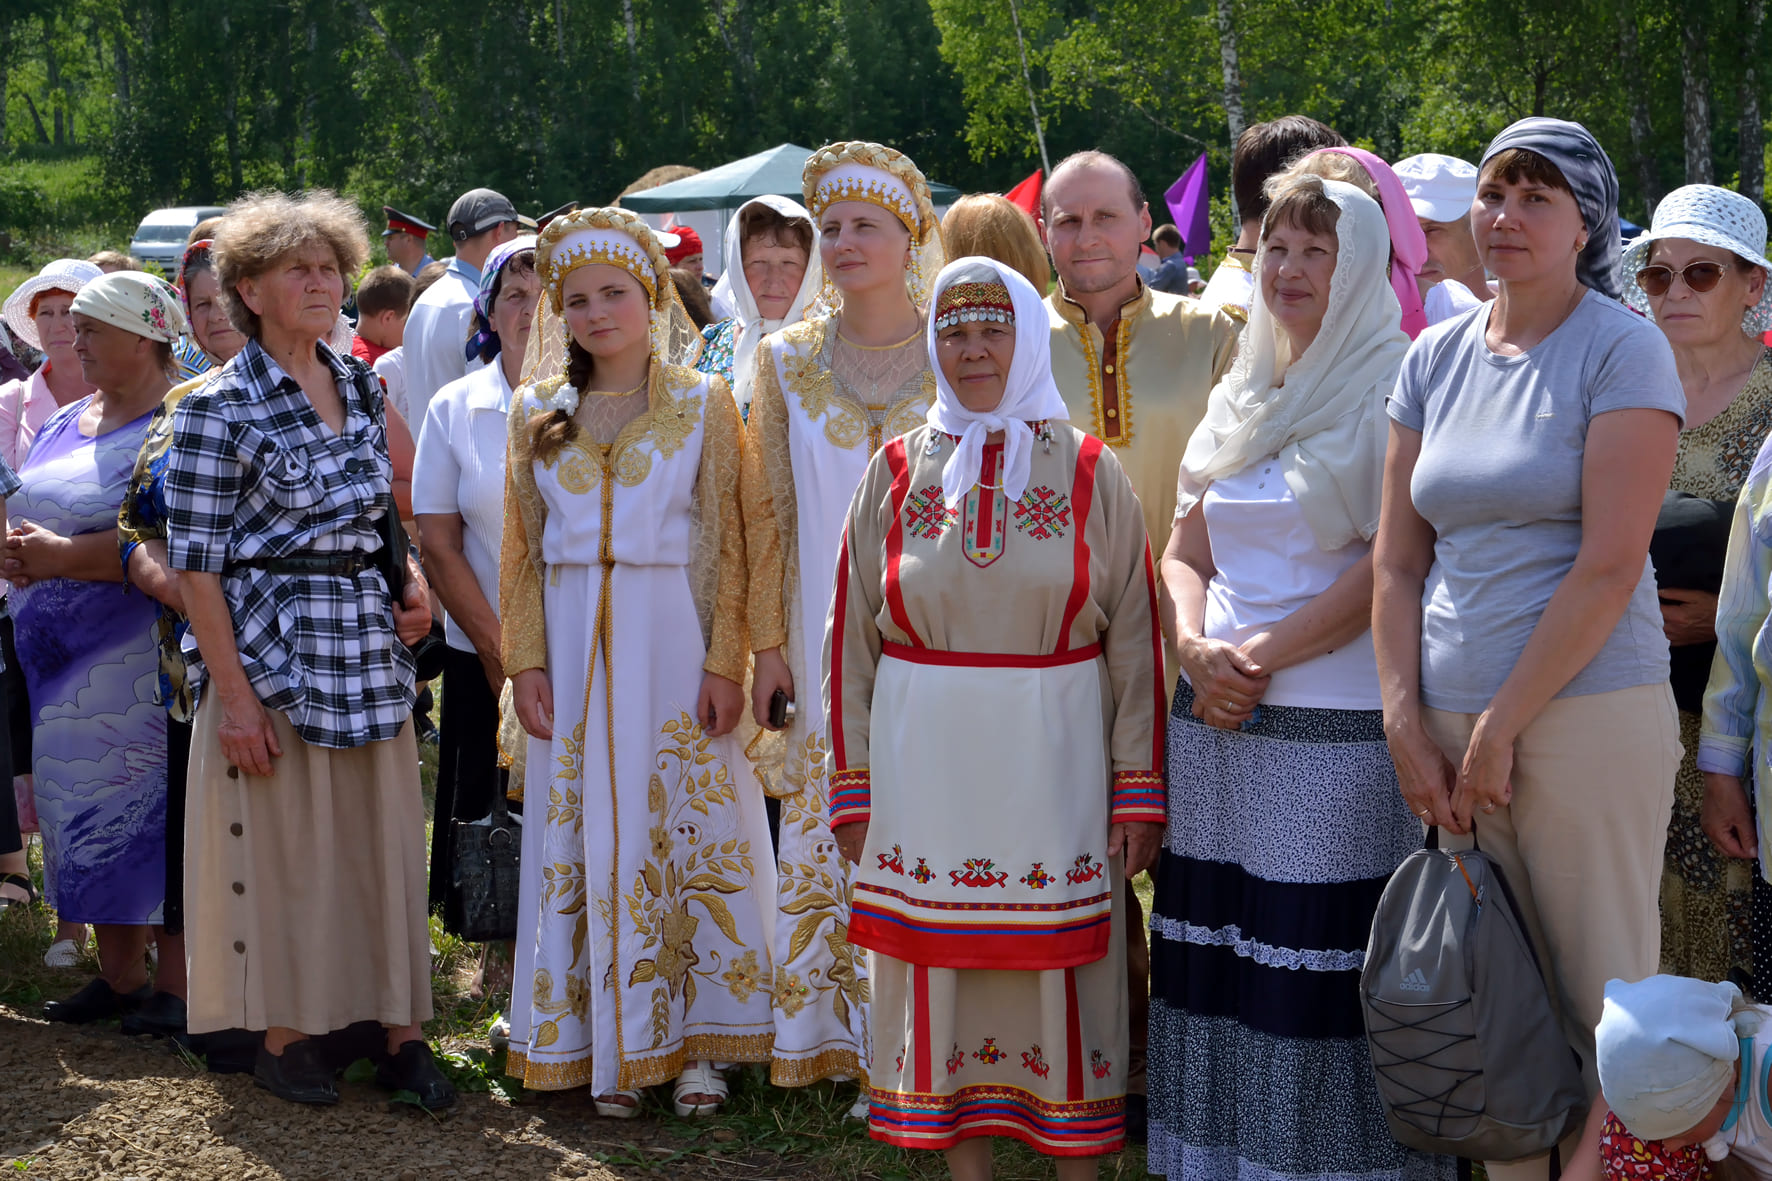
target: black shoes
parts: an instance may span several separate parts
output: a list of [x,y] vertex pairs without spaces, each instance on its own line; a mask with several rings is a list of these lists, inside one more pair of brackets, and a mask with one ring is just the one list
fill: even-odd
[[333,1072],[327,1065],[313,1039],[306,1039],[289,1044],[279,1056],[260,1046],[253,1073],[256,1084],[289,1102],[316,1105],[330,1105],[338,1103],[339,1095]]
[[187,1010],[184,1000],[168,992],[156,991],[136,1011],[122,1017],[121,1030],[126,1036],[176,1037],[186,1032]]
[[427,1043],[421,1040],[404,1043],[396,1054],[382,1056],[376,1071],[376,1083],[385,1089],[410,1092],[417,1096],[419,1104],[428,1110],[439,1110],[452,1106],[456,1098],[455,1088],[441,1072]]
[[64,1000],[47,1002],[43,1010],[45,1018],[51,1021],[74,1024],[90,1023],[133,1011],[149,999],[152,990],[146,985],[131,993],[119,994],[102,978],[97,978]]

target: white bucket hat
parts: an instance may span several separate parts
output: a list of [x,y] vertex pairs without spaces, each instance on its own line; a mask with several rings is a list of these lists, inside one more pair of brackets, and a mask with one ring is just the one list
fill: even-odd
[[1623,252],[1626,304],[1653,319],[1648,297],[1635,282],[1637,272],[1647,266],[1652,245],[1656,240],[1682,238],[1728,251],[1768,272],[1768,279],[1758,303],[1743,314],[1742,331],[1756,338],[1772,327],[1772,263],[1764,255],[1767,238],[1767,221],[1755,201],[1717,186],[1694,184],[1675,189],[1657,206],[1651,228],[1632,241]]
[[36,275],[22,283],[8,296],[0,310],[0,316],[19,339],[35,349],[41,349],[41,342],[31,314],[31,302],[41,292],[56,290],[65,291],[72,295],[77,294],[85,285],[103,274],[99,267],[85,260],[62,258],[50,262]]

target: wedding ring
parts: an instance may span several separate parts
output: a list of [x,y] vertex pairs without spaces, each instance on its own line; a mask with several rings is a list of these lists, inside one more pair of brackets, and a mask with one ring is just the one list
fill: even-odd
[[1485,813],[1493,813],[1496,809],[1496,805],[1492,803],[1489,803],[1482,806],[1481,810]]
[[1223,708],[1228,711],[1235,708],[1233,700],[1225,699],[1223,703]]
[[1425,808],[1417,814],[1423,818],[1428,818],[1431,814],[1431,808]]

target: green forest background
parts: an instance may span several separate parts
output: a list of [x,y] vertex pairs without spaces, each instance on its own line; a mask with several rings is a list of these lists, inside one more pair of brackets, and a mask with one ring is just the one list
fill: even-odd
[[[1475,158],[1490,135],[1515,118],[1540,112],[1584,121],[1610,150],[1622,177],[1624,215],[1642,222],[1661,193],[1688,181],[1716,181],[1762,199],[1766,149],[1761,52],[1764,0],[1024,0],[133,0],[0,0],[0,261],[18,269],[58,254],[121,246],[140,215],[158,205],[221,202],[250,187],[333,186],[375,213],[387,202],[437,221],[462,189],[488,184],[533,213],[573,200],[604,203],[655,165],[709,167],[787,140],[809,147],[837,138],[874,138],[908,151],[930,176],[970,191],[1007,189],[1047,159],[1096,145],[1129,161],[1154,197],[1201,151],[1209,152],[1215,193],[1224,192],[1231,141],[1241,125],[1294,111],[1314,115],[1389,158],[1429,149]],[[1228,230],[1228,204],[1217,201],[1215,231]]]

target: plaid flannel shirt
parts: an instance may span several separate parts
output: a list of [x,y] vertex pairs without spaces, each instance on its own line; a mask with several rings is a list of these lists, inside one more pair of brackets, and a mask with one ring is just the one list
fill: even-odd
[[[323,423],[299,385],[253,340],[218,375],[183,399],[176,411],[165,488],[170,561],[179,570],[221,574],[244,672],[265,706],[283,711],[304,741],[339,750],[395,737],[407,721],[415,699],[413,657],[394,632],[390,599],[381,573],[372,566],[353,575],[281,574],[229,564],[251,559],[372,552],[380,548],[379,519],[392,508],[390,467],[380,384],[366,365],[318,343],[319,356],[332,371],[346,412],[343,431],[335,434]],[[195,633],[183,641],[193,685],[200,690],[203,670]]]

